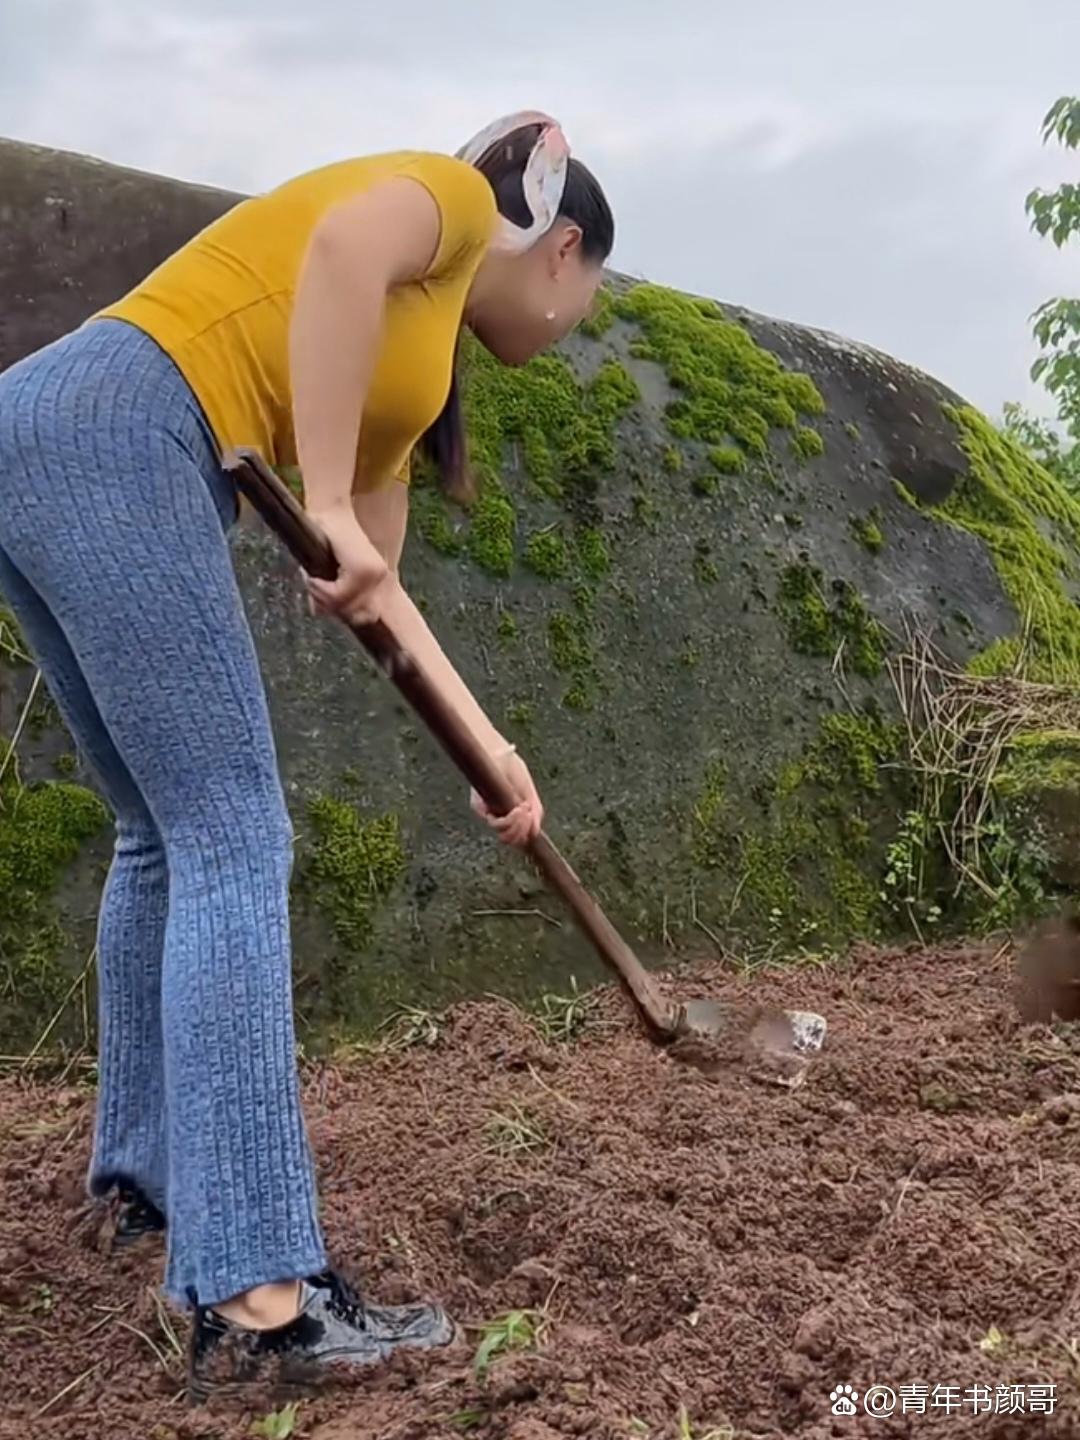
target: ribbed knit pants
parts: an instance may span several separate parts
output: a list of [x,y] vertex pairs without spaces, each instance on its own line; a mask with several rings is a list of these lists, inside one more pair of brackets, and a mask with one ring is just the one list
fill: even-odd
[[311,1275],[326,1266],[295,1060],[288,906],[293,837],[278,771],[265,694],[226,539],[238,508],[202,410],[180,372],[149,336],[119,321],[94,321],[0,374],[0,584],[60,710],[116,817],[115,851],[101,906],[98,933],[100,1079],[89,1189],[100,1196],[118,1182],[137,1186],[166,1214],[168,1225],[167,1295],[180,1306],[218,1303],[257,1285]]

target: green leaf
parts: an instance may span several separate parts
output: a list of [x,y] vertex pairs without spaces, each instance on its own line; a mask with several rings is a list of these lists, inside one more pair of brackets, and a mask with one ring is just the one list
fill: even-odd
[[251,1427],[251,1434],[264,1440],[290,1440],[296,1428],[299,1406],[296,1402],[279,1411],[269,1414],[261,1420],[254,1422]]
[[484,1338],[477,1349],[474,1367],[476,1376],[482,1379],[490,1367],[491,1361],[495,1353],[505,1346],[505,1336],[500,1331],[491,1331]]
[[446,1420],[447,1424],[463,1431],[468,1431],[486,1422],[489,1417],[488,1412],[477,1410],[462,1410],[449,1415]]

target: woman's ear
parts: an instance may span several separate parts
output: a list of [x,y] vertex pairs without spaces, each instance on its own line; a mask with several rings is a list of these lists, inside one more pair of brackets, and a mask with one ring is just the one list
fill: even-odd
[[576,253],[580,251],[583,238],[583,231],[576,223],[566,222],[558,229],[553,255],[556,262],[556,268],[560,268]]

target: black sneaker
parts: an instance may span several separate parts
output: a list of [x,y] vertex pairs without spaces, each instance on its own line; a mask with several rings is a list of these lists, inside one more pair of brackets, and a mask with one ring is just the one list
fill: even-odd
[[164,1232],[166,1228],[166,1219],[160,1210],[141,1192],[133,1188],[119,1187],[117,1192],[113,1238],[113,1249],[128,1248],[149,1236]]
[[283,1327],[264,1331],[250,1330],[224,1319],[209,1307],[196,1309],[189,1351],[189,1400],[195,1406],[213,1397],[245,1399],[256,1390],[261,1401],[294,1399],[314,1391],[332,1379],[335,1365],[350,1370],[386,1362],[397,1348],[434,1349],[447,1346],[456,1336],[456,1327],[439,1305],[420,1303],[402,1306],[369,1305],[356,1295],[341,1276],[330,1270],[301,1283],[300,1313]]

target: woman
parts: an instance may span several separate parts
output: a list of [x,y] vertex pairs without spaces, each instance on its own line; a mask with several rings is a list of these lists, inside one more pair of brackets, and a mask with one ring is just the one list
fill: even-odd
[[527,768],[491,723],[440,650],[398,578],[407,517],[409,453],[421,442],[453,492],[466,488],[462,420],[452,371],[462,325],[502,362],[516,366],[567,334],[590,309],[614,236],[605,196],[547,116],[527,111],[490,126],[454,157],[405,152],[334,163],[237,206],[172,256],[122,301],[0,376],[0,581],[61,711],[116,814],[116,847],[99,918],[100,1082],[89,1192],[128,1196],[117,1238],[167,1227],[166,1293],[194,1311],[191,1389],[201,1399],[218,1384],[252,1383],[267,1358],[294,1378],[315,1377],[327,1359],[368,1365],[402,1345],[441,1346],[454,1329],[438,1306],[372,1307],[354,1295],[327,1262],[298,1087],[291,1002],[288,897],[293,844],[261,679],[226,543],[239,503],[220,460],[231,446],[255,445],[272,464],[301,466],[307,511],[332,542],[341,570],[335,583],[307,580],[314,612],[387,622],[460,710],[522,798],[510,816],[492,816],[474,794],[471,802],[506,843],[523,846],[541,824],[542,806]]

